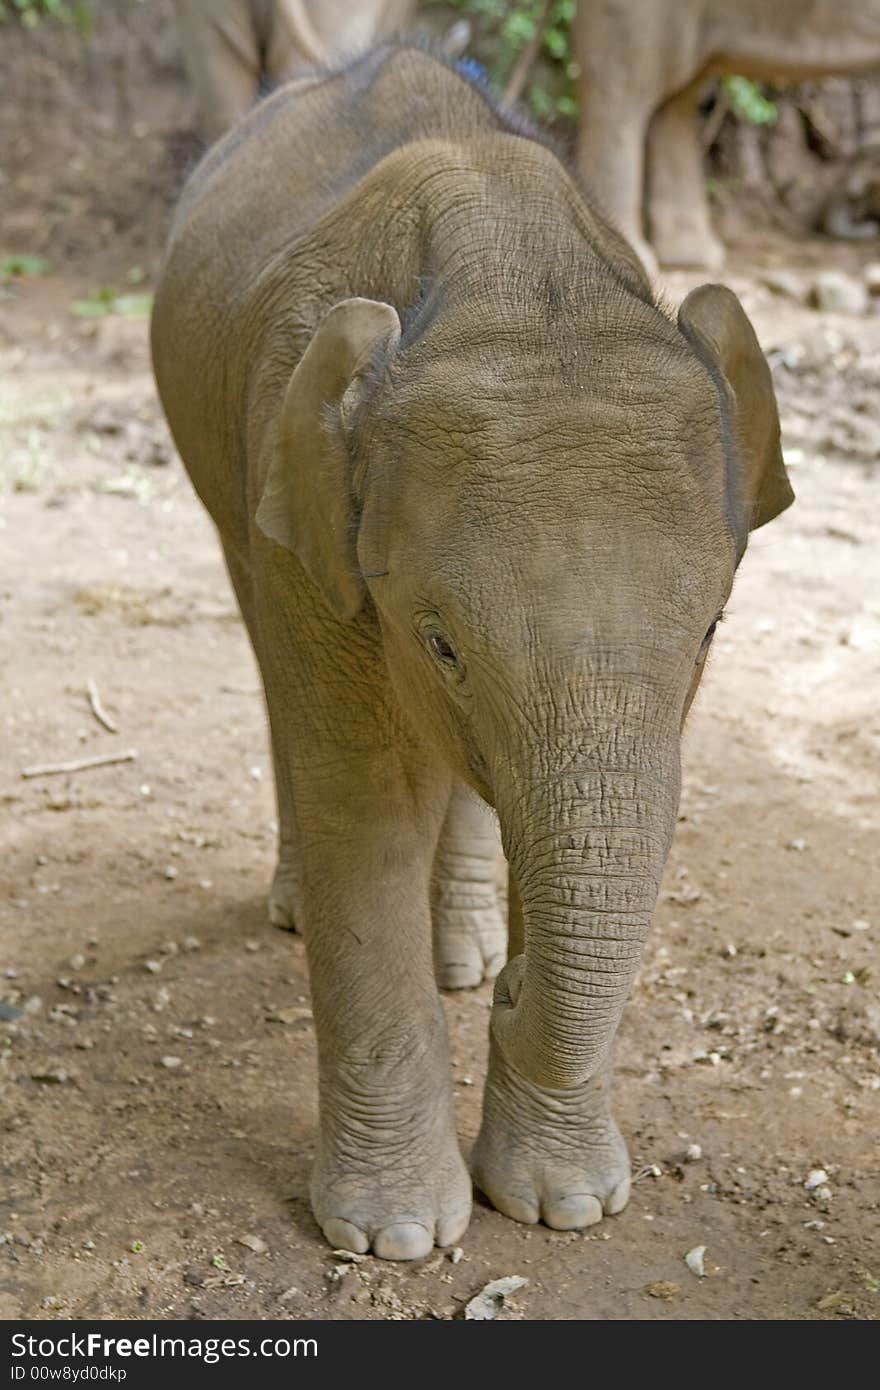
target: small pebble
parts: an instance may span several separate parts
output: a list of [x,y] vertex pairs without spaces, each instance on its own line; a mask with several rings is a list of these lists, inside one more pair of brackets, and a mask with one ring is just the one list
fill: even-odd
[[865,313],[868,307],[869,291],[866,285],[841,271],[831,269],[818,272],[809,293],[809,301],[816,308],[823,312],[852,315],[860,315]]
[[278,1022],[286,1025],[290,1025],[303,1021],[309,1022],[314,1017],[309,1009],[292,1007],[279,1009],[267,1013],[266,1020],[272,1022]]
[[684,1256],[685,1262],[693,1274],[700,1278],[705,1277],[705,1272],[704,1259],[707,1247],[704,1244],[690,1249]]
[[669,1300],[677,1296],[680,1292],[680,1285],[670,1281],[659,1280],[648,1284],[644,1287],[644,1292],[652,1297],[663,1300]]
[[182,1065],[182,1059],[178,1057],[170,1055],[165,1055],[160,1060],[160,1064],[163,1068],[174,1070]]
[[810,1171],[804,1183],[805,1188],[809,1191],[814,1190],[828,1183],[829,1179],[827,1172],[823,1168],[818,1168]]
[[237,1243],[249,1249],[253,1252],[258,1254],[262,1254],[268,1252],[268,1244],[260,1237],[253,1234],[247,1234],[238,1238]]
[[175,880],[178,876],[178,870],[175,866],[169,865],[164,869],[164,877],[168,880]]

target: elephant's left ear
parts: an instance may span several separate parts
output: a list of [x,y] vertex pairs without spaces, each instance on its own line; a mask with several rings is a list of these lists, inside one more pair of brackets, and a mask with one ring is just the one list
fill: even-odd
[[677,316],[680,329],[715,377],[719,372],[730,393],[731,423],[740,463],[743,499],[747,508],[750,529],[754,529],[773,519],[793,502],[794,496],[782,457],[779,418],[770,370],[753,328],[736,295],[725,286],[707,284],[692,291],[684,301]]

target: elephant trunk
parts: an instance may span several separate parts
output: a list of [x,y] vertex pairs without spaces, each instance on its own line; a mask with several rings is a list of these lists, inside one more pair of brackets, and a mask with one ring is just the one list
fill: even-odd
[[531,1082],[550,1089],[578,1086],[603,1068],[640,961],[675,823],[679,787],[677,747],[669,747],[668,756],[655,758],[648,769],[611,771],[566,775],[551,789],[535,787],[520,801],[521,813],[506,814],[499,804],[506,847],[519,892],[525,936],[524,954],[513,958],[499,978],[493,1011],[493,1031],[506,1060]]

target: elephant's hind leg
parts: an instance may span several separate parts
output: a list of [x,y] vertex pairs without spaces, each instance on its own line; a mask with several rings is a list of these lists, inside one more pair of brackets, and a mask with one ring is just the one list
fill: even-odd
[[650,237],[661,264],[671,268],[691,267],[717,271],[724,262],[724,247],[713,231],[705,187],[704,164],[697,107],[707,83],[701,78],[665,103],[655,114],[648,133],[648,220]]
[[498,974],[506,958],[507,931],[496,893],[501,852],[497,828],[491,812],[470,790],[458,783],[453,790],[435,858],[432,891],[432,912],[435,972],[439,986],[450,989],[474,987]]

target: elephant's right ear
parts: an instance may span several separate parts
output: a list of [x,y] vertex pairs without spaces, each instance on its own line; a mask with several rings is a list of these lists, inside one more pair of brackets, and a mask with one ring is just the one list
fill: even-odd
[[679,327],[713,374],[720,372],[730,393],[733,432],[739,457],[741,494],[747,510],[749,529],[754,529],[773,519],[793,502],[794,496],[782,457],[778,412],[770,370],[753,328],[736,295],[725,286],[708,284],[689,292],[678,314]]
[[255,519],[264,534],[292,552],[324,595],[336,615],[345,620],[356,616],[367,592],[357,562],[350,458],[338,422],[344,397],[349,408],[364,376],[384,347],[393,349],[400,336],[400,322],[395,308],[385,303],[355,297],[338,303],[323,319],[291,377],[282,405],[277,440]]

